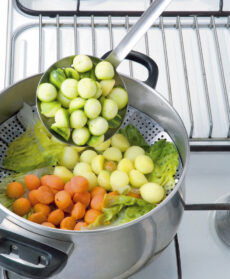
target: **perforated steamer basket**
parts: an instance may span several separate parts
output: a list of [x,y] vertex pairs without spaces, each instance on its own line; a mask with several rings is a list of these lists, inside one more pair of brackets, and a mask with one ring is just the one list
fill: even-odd
[[[149,86],[139,81],[123,76],[129,95],[129,106],[124,125],[131,123],[137,127],[150,145],[161,138],[174,142],[180,155],[180,163],[176,176],[176,186],[168,195],[164,201],[149,213],[129,223],[115,227],[107,227],[97,230],[77,232],[54,229],[35,224],[16,215],[0,204],[0,236],[6,247],[10,247],[8,251],[3,249],[5,256],[0,254],[0,263],[8,272],[9,278],[24,278],[45,278],[52,275],[52,278],[108,279],[113,278],[119,279],[128,277],[139,269],[150,259],[165,248],[175,236],[183,213],[184,177],[187,168],[189,149],[187,134],[182,121],[175,111],[162,96]],[[17,83],[0,94],[0,145],[1,151],[0,156],[1,162],[9,143],[24,131],[23,122],[23,116],[18,112],[25,102],[34,106],[36,87],[41,75],[37,75]],[[1,167],[0,172],[1,178],[9,172]],[[23,260],[18,259],[13,252],[7,255],[10,251],[18,253]]]

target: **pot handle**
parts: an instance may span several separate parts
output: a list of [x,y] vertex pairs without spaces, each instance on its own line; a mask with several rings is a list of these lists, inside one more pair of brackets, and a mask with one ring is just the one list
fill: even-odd
[[[154,60],[153,60],[148,56],[142,53],[136,51],[132,51],[124,58],[141,64],[147,68],[148,72],[148,78],[143,82],[145,83],[154,89],[156,86],[158,78],[158,73],[159,73],[157,64],[156,64]],[[103,55],[102,58],[103,59],[104,59],[112,52],[110,51],[109,51]]]
[[11,231],[0,228],[0,266],[7,270],[26,277],[34,279],[47,278],[64,268],[68,259],[68,255],[62,251],[58,250],[54,248],[44,244],[15,233]]

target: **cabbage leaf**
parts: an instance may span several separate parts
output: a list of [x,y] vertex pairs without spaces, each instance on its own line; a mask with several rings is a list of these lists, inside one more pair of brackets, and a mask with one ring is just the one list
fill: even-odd
[[55,142],[50,139],[49,135],[40,120],[38,120],[35,125],[34,128],[28,127],[24,134],[17,138],[12,142],[10,143],[7,151],[6,156],[3,161],[3,166],[7,169],[12,170],[18,172],[24,172],[49,166],[53,166],[56,165],[63,151],[63,145]]
[[175,181],[174,176],[176,172],[179,162],[179,157],[178,152],[174,144],[170,142],[168,142],[164,140],[159,140],[152,145],[147,153],[147,155],[151,157],[154,163],[154,168],[153,172],[149,175],[148,180],[151,182],[153,182],[163,186],[167,190],[169,190],[173,188],[175,184]]
[[141,147],[145,150],[147,150],[149,149],[149,145],[146,142],[144,138],[140,133],[137,128],[132,125],[133,124],[129,124],[122,129],[120,129],[119,133],[123,134],[127,139],[129,141],[130,145],[140,146]]
[[118,195],[120,196],[106,196],[104,202],[104,208],[103,208],[101,216],[97,219],[95,223],[90,226],[90,228],[107,225],[118,225],[126,223],[131,221],[139,217],[140,217],[150,211],[156,206],[141,199],[123,195]]
[[177,150],[174,144],[163,139],[155,142],[151,147],[146,142],[144,138],[140,133],[137,128],[130,124],[119,131],[128,139],[128,140],[131,145],[137,145],[145,149],[147,155],[153,160],[154,164],[154,169],[152,173],[148,176],[148,181],[157,183],[163,186],[166,191],[172,189],[175,185],[175,181],[174,176],[176,172],[179,162],[179,155]]

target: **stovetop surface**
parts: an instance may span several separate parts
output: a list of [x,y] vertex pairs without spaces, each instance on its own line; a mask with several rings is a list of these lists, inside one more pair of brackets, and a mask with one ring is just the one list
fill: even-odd
[[[185,211],[178,233],[178,238],[180,250],[182,277],[184,279],[202,279],[206,278],[213,279],[219,278],[224,279],[228,279],[230,272],[230,247],[228,247],[220,241],[215,232],[213,218],[213,213],[209,211]],[[220,197],[230,193],[230,173],[229,169],[230,153],[222,153],[218,152],[214,153],[208,153],[192,153],[186,181],[186,203],[212,203],[219,199]],[[142,270],[129,278],[134,279],[175,279],[179,278],[177,260],[174,240],[156,259]],[[7,1],[2,1],[0,15],[0,34],[2,39],[0,41],[0,89],[4,89],[4,78],[6,46]],[[199,9],[207,7],[210,9],[215,9],[219,2],[214,0],[193,0],[194,6],[200,5]],[[184,8],[183,4],[191,1],[175,0],[174,5],[176,2],[180,9]],[[224,1],[224,7],[226,10],[230,9],[230,1]],[[95,3],[95,0],[88,1],[84,0],[85,7],[91,3]]]

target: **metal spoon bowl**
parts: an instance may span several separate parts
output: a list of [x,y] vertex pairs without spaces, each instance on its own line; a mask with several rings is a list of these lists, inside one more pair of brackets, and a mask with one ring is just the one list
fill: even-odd
[[[121,41],[115,49],[107,56],[105,60],[111,63],[114,67],[116,69],[119,65],[140,39],[151,26],[153,23],[161,14],[166,8],[171,1],[172,0],[155,0],[150,6],[143,14],[136,24],[131,28],[127,34]],[[39,82],[38,86],[42,83],[49,81],[49,75],[51,71],[57,68],[70,67],[72,64],[74,56],[69,56],[62,59],[53,64],[44,74]],[[40,106],[40,102],[37,97],[36,103],[39,116],[43,123],[50,133],[61,141],[67,143],[71,145],[75,145],[71,137],[68,142],[66,141],[52,130],[51,131],[51,126],[54,120],[52,118],[48,118],[41,114]],[[114,86],[120,86],[124,88],[126,87],[119,75],[115,70],[115,76],[114,78],[116,82]],[[120,126],[115,129],[110,128],[105,135],[105,140],[109,138],[116,133]],[[118,112],[122,118],[121,125],[125,117],[127,106],[123,110]],[[92,60],[94,65],[103,60],[96,57],[89,56]]]
[[[41,113],[41,105],[40,107],[41,102],[37,97],[36,100],[36,105],[39,117],[48,131],[59,140],[70,145],[72,145],[76,146],[76,145],[73,141],[71,135],[70,137],[68,141],[67,141],[58,134],[54,132],[51,128],[51,126],[54,122],[54,118],[49,118],[45,116]],[[39,82],[38,86],[43,83],[49,82],[49,76],[51,72],[52,71],[58,68],[62,68],[71,67],[75,55],[71,56],[69,56],[61,59],[56,62],[49,67],[42,76]],[[105,135],[103,136],[105,136],[104,140],[108,139],[116,133],[122,124],[126,114],[127,106],[121,110],[119,110],[119,116],[120,114],[122,120],[119,126],[115,128],[109,128]],[[120,76],[115,69],[115,74],[113,78],[115,81],[115,86],[119,86],[124,88],[125,89],[126,89],[125,85]],[[96,57],[87,55],[89,57],[90,57],[92,61],[94,66],[103,60]]]

